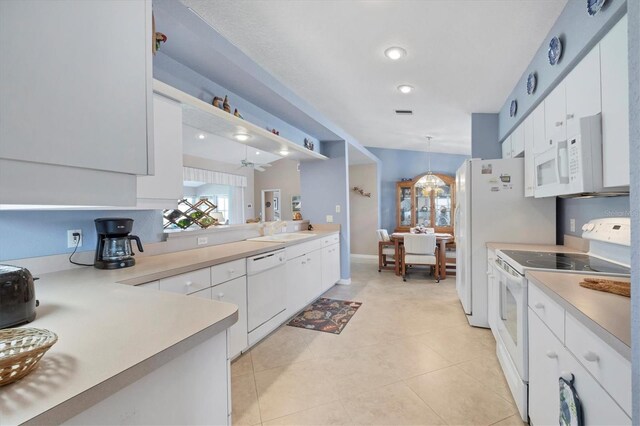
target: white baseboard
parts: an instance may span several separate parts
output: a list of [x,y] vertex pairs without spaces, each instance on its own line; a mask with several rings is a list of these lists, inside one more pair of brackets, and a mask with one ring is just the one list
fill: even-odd
[[346,278],[348,279],[340,279],[337,283],[337,284],[342,285],[350,285],[351,283],[351,278]]
[[358,254],[350,254],[350,259],[352,263],[358,263],[377,264],[378,262],[378,256],[376,255]]

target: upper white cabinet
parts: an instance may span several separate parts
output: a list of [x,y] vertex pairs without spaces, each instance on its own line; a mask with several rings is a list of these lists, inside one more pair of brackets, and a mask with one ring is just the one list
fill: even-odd
[[548,148],[554,145],[559,141],[566,140],[567,136],[566,131],[566,102],[565,81],[563,80],[546,98],[544,102],[545,104],[544,112],[545,116],[545,134]]
[[523,157],[524,155],[525,142],[524,139],[524,125],[521,123],[513,132],[511,136],[511,149],[512,153],[511,155],[513,158],[518,157]]
[[512,158],[512,139],[511,134],[509,137],[502,142],[502,157],[503,159]]
[[534,152],[534,114],[529,114],[521,126],[523,129],[524,153],[525,151],[524,162],[524,186],[525,184],[524,193],[525,197],[534,197],[535,168],[533,152]]
[[[532,113],[533,125],[533,154],[541,153],[548,149],[551,146],[546,138],[545,119],[545,102],[541,102]],[[529,156],[529,151],[525,154]]]
[[629,184],[629,118],[628,49],[627,16],[625,15],[600,42],[601,69],[603,152],[603,182],[605,187],[625,186]]
[[178,103],[154,93],[153,99],[154,129],[154,152],[155,174],[151,176],[138,176],[137,181],[137,208],[147,208],[164,209],[177,208],[177,203],[183,196],[182,127],[182,106]]
[[[135,205],[136,175],[153,174],[153,163],[149,159],[153,148],[152,103],[151,1],[61,1],[9,0],[0,2],[0,54],[5,65],[0,68],[0,165],[12,170],[2,176],[0,203],[14,203],[120,205]],[[8,185],[16,185],[16,190],[4,190]]]
[[580,118],[597,114],[601,112],[600,80],[600,50],[597,44],[576,66],[565,79],[566,101],[566,136],[571,137],[580,133]]

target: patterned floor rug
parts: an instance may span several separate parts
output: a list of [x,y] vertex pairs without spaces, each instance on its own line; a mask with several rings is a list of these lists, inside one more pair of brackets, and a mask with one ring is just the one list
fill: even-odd
[[292,319],[287,325],[302,328],[336,334],[340,334],[362,303],[324,298],[319,298]]

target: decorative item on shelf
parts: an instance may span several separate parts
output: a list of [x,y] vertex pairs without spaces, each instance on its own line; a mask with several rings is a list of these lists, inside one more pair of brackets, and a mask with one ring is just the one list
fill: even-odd
[[246,223],[248,224],[255,223],[259,223],[260,221],[260,217],[254,217],[256,218],[252,218],[246,219]]
[[228,97],[226,94],[225,97],[223,101],[223,108],[225,112],[231,113],[231,110],[230,105],[228,101]]
[[57,342],[58,338],[56,334],[46,329],[30,328],[19,327],[0,330],[0,387],[16,381],[28,375],[36,366],[45,353]]
[[160,32],[156,32],[155,21],[155,19],[153,13],[152,14],[152,53],[154,57],[159,49],[160,51],[161,43],[165,43],[167,40],[167,36],[164,34]]
[[312,151],[314,150],[314,142],[306,138],[304,140],[304,147]]
[[293,215],[293,220],[302,220],[302,216],[300,212],[294,212]]
[[213,98],[212,105],[217,108],[223,109],[222,104],[223,99],[217,96],[216,96]]
[[166,210],[162,213],[167,222],[163,226],[165,230],[173,225],[185,230],[195,223],[200,228],[205,229],[211,226],[223,224],[215,217],[217,206],[209,201],[207,198],[203,198],[192,204],[186,199],[179,200],[178,209]]
[[278,131],[274,128],[272,128],[266,127],[267,130],[276,135],[280,135],[279,131]]
[[549,44],[548,54],[548,58],[550,65],[554,66],[559,62],[562,54],[562,43],[558,36],[554,36],[551,40]]
[[517,102],[515,99],[511,101],[510,108],[510,117],[515,117],[517,113]]
[[535,72],[531,72],[528,76],[526,86],[527,90],[527,94],[531,95],[535,92],[537,84],[537,77]]
[[242,115],[240,113],[237,108],[234,111],[233,115],[241,119],[244,119]]
[[371,198],[371,193],[363,192],[365,191],[361,188],[356,186],[352,188],[353,191],[358,193],[363,196]]
[[595,16],[603,7],[606,2],[606,0],[587,0],[587,11],[590,16]]

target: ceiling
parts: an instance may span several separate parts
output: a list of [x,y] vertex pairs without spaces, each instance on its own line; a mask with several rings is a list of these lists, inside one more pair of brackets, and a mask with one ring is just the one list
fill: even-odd
[[[432,151],[470,154],[471,112],[497,113],[566,4],[566,0],[474,0],[376,1],[314,0],[300,1],[276,0],[265,1],[243,0],[181,0],[223,36],[286,86],[366,146],[426,150],[425,135],[433,136]],[[407,50],[407,56],[399,61],[390,61],[382,53],[389,46],[400,46]],[[416,89],[408,95],[400,93],[396,87],[401,84],[410,84]],[[394,109],[412,109],[413,116],[395,116]]]

